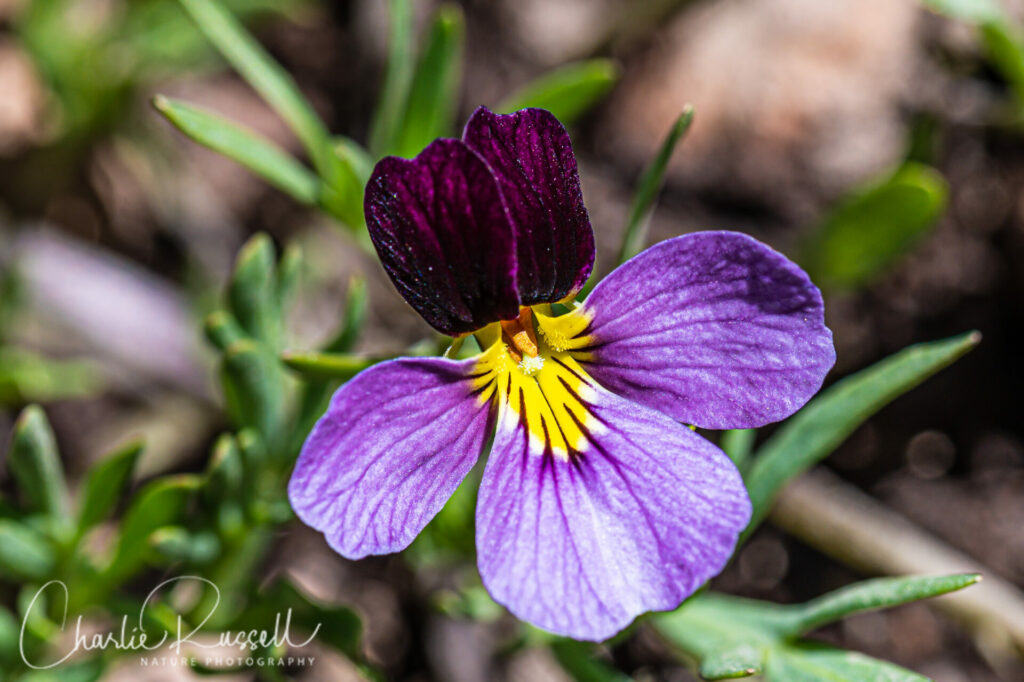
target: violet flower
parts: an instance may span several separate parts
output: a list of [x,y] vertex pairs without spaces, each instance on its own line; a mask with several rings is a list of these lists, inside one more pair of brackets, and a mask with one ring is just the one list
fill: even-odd
[[515,615],[546,630],[580,639],[601,640],[618,632],[644,611],[672,609],[723,568],[752,512],[741,476],[726,454],[683,424],[715,429],[756,427],[790,416],[816,392],[835,360],[830,331],[824,326],[821,294],[797,266],[760,242],[737,232],[701,232],[667,240],[643,252],[605,277],[581,306],[554,317],[550,303],[571,300],[592,272],[594,241],[567,132],[551,113],[534,108],[499,116],[482,107],[470,118],[461,140],[437,139],[413,160],[386,158],[378,163],[367,187],[365,209],[369,231],[385,269],[406,300],[438,331],[455,336],[474,333],[485,350],[471,359],[401,358],[368,369],[340,388],[302,449],[288,492],[299,518],[324,534],[332,549],[351,559],[403,550],[438,512],[477,461],[493,428],[493,443],[480,486],[476,514],[476,544],[480,574],[491,595]]

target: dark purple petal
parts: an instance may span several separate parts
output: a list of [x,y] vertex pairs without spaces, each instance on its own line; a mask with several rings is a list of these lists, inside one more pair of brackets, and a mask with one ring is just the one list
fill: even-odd
[[508,406],[501,410],[495,439],[482,481],[476,514],[478,563],[483,582],[493,597],[518,617],[547,630],[578,639],[601,640],[614,635],[644,611],[672,609],[723,568],[750,516],[750,504],[740,475],[728,457],[715,446],[663,414],[594,387],[587,393],[587,415],[578,415],[590,434],[573,459],[553,457]]
[[550,112],[540,109],[525,109],[508,115],[497,115],[482,106],[472,116],[466,126],[463,137],[464,142],[484,159],[496,177],[517,235],[518,271],[518,288],[523,305],[560,300],[580,290],[591,272],[595,254],[594,237],[582,196],[576,162],[567,131]]
[[804,405],[818,390],[835,360],[831,331],[824,325],[822,295],[800,268],[779,253],[746,235],[732,232],[700,232],[664,241],[638,255],[608,275],[594,290],[579,312],[591,318],[588,332],[591,357],[585,368],[605,387],[687,423],[714,429],[756,427],[783,419]]
[[438,139],[412,160],[386,157],[377,164],[366,189],[365,214],[370,235],[384,267],[402,296],[436,329],[450,336],[470,332],[500,319],[514,319],[519,313],[519,297],[516,290],[515,234],[505,214],[497,184],[482,160],[458,140]]
[[317,423],[302,449],[288,488],[289,499],[300,520],[323,533],[331,547],[349,559],[403,550],[439,511],[478,459],[488,430],[488,406],[471,393],[473,362],[436,359],[399,359],[368,369],[337,390],[325,415]]

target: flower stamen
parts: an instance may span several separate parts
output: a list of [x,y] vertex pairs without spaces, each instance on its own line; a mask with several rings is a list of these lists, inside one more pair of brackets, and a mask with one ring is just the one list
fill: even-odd
[[536,358],[539,353],[536,335],[533,324],[532,311],[527,307],[522,307],[518,319],[499,322],[503,332],[510,346],[510,351],[514,356],[518,356],[517,361],[525,357]]

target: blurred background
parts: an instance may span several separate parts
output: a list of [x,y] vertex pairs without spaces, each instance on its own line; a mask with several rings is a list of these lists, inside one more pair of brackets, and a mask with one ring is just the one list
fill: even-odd
[[[610,57],[612,87],[570,125],[603,273],[613,267],[636,180],[686,103],[695,106],[694,123],[670,162],[649,242],[704,228],[744,231],[801,261],[823,287],[839,358],[829,384],[907,346],[976,329],[984,336],[978,349],[868,420],[822,466],[891,517],[899,519],[1020,588],[1024,586],[1024,157],[1021,86],[986,22],[939,14],[912,0],[466,0],[464,73],[457,100],[458,122],[479,105],[495,105],[540,74],[583,58]],[[305,249],[307,268],[288,322],[289,348],[313,348],[337,325],[350,276],[365,276],[371,303],[358,350],[400,349],[430,334],[392,289],[377,262],[334,222],[175,131],[149,104],[156,93],[179,97],[245,124],[300,157],[302,147],[264,101],[226,65],[173,0],[0,0],[0,423],[6,435],[24,404],[42,402],[53,424],[70,479],[131,434],[144,434],[149,444],[135,476],[202,469],[209,446],[226,423],[214,377],[215,355],[200,333],[243,242],[259,230]],[[461,620],[428,608],[425,595],[447,580],[444,571],[414,573],[396,556],[349,563],[330,552],[316,534],[293,522],[279,533],[264,571],[289,573],[313,594],[353,605],[364,618],[366,655],[394,680],[568,680],[544,649],[502,650],[507,619]],[[388,48],[387,4],[374,0],[238,0],[226,3],[293,77],[333,133],[365,141],[380,92]],[[852,618],[818,634],[827,641],[890,660],[944,682],[1024,679],[1021,664],[978,643],[978,627],[964,628],[928,603]],[[802,601],[886,567],[839,560],[845,538],[809,543],[792,524],[761,528],[715,585],[730,593],[782,602]],[[616,667],[639,680],[694,680],[657,638],[640,629],[607,649]],[[895,178],[926,189],[933,202],[923,209],[872,202]],[[322,665],[297,673],[307,679],[343,679],[355,673],[324,651]],[[193,674],[169,668],[145,671],[129,665],[108,679],[183,679]],[[885,216],[904,210],[921,218],[911,234],[892,236]],[[437,5],[414,2],[417,35]],[[1011,23],[1024,16],[1024,2],[1007,0],[1002,8]],[[884,258],[857,250],[870,239],[881,240]],[[1007,619],[1024,622],[1019,604],[1006,603]]]

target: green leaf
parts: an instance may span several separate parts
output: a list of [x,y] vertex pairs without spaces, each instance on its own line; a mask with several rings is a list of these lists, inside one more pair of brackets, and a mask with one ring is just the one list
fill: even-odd
[[241,453],[234,437],[229,434],[222,434],[215,443],[206,474],[207,479],[205,488],[215,501],[221,501],[237,497],[241,491],[244,479],[244,471]]
[[269,450],[276,452],[284,430],[286,417],[285,410],[285,377],[278,359],[264,347],[250,340],[241,340],[231,345],[224,354],[222,374],[228,411],[235,423],[241,427],[251,427],[257,431]]
[[1001,19],[983,23],[979,26],[980,36],[989,60],[1004,78],[1014,93],[1019,107],[1024,106],[1024,46],[1021,31],[1007,19]]
[[223,310],[217,310],[207,316],[204,325],[204,330],[207,337],[217,348],[223,351],[236,342],[248,337],[245,331],[230,312]]
[[610,91],[620,77],[620,70],[616,62],[608,59],[594,59],[586,61],[571,63],[546,74],[525,86],[501,102],[495,109],[501,114],[529,107],[535,107],[549,110],[564,124],[569,125],[592,107]]
[[38,405],[30,405],[22,411],[15,425],[9,457],[9,468],[31,509],[45,513],[60,520],[67,515],[69,506],[68,493],[63,470],[53,432],[43,410]]
[[981,574],[956,574],[941,576],[919,576],[875,579],[854,584],[789,610],[792,622],[788,629],[794,635],[804,633],[852,614],[895,606],[952,592],[974,584],[981,580]]
[[451,135],[460,82],[465,28],[462,11],[457,5],[447,4],[441,6],[435,14],[428,38],[419,59],[413,79],[403,123],[399,131],[395,152],[398,156],[413,157],[435,138]]
[[56,562],[54,550],[45,536],[27,526],[8,519],[0,519],[0,573],[15,580],[38,580],[48,577],[54,569]]
[[186,103],[158,95],[152,101],[154,108],[190,139],[235,161],[302,204],[316,205],[320,197],[320,179],[273,143],[251,130],[217,115]]
[[800,260],[815,281],[823,285],[841,288],[854,288],[864,285],[903,255],[933,227],[944,211],[948,192],[946,183],[940,174],[930,167],[911,162],[906,164],[883,182],[858,192],[841,203],[808,238],[802,249]]
[[175,524],[181,520],[188,504],[202,483],[201,479],[194,475],[177,475],[160,478],[146,485],[136,496],[126,511],[120,527],[118,543],[112,560],[105,572],[105,578],[108,585],[115,585],[133,574],[145,561],[149,537],[158,528]]
[[918,681],[924,678],[893,665],[858,654],[833,649],[798,639],[808,630],[857,612],[901,604],[963,588],[978,580],[975,574],[937,577],[916,577],[873,580],[847,587],[803,605],[780,605],[705,592],[695,595],[673,612],[653,615],[651,620],[659,633],[689,657],[697,661],[703,679],[731,679],[760,674],[769,682],[794,682],[828,680],[857,682],[864,680]]
[[768,682],[862,682],[869,680],[876,682],[928,682],[928,678],[892,664],[877,660],[862,654],[810,643],[783,646],[773,650],[767,660],[765,677]]
[[626,225],[617,260],[620,264],[640,253],[643,249],[649,223],[655,207],[658,194],[662,186],[665,172],[676,146],[692,124],[694,109],[687,105],[674,123],[655,156],[639,179],[627,217]]
[[359,181],[361,187],[365,186],[369,180],[375,165],[375,159],[362,145],[348,137],[340,136],[333,139],[335,153],[342,157],[345,162],[352,168]]
[[179,0],[199,28],[225,58],[282,118],[301,141],[326,186],[321,188],[326,193],[320,200],[335,215],[350,225],[359,225],[362,213],[362,189],[352,169],[345,164],[343,159],[333,152],[328,131],[288,73],[276,63],[230,12],[214,0]]
[[365,323],[368,304],[368,297],[365,280],[363,277],[357,275],[350,277],[346,293],[346,301],[342,320],[337,332],[332,340],[325,346],[325,351],[335,353],[346,353],[351,351],[354,347]]
[[186,528],[179,526],[167,526],[156,530],[149,536],[149,545],[158,559],[168,563],[188,562],[198,564],[210,563],[220,552],[220,545],[216,535],[210,532],[203,532],[191,533]]
[[387,359],[382,357],[369,357],[351,354],[287,351],[282,354],[281,358],[285,365],[307,377],[317,379],[333,379],[348,380],[363,370]]
[[[359,276],[352,276],[349,281],[343,318],[335,335],[325,347],[325,352],[337,354],[346,353],[355,347],[364,324],[368,302],[365,280]],[[337,385],[339,377],[332,372],[326,379],[317,369],[315,378],[308,373],[301,390],[298,413],[293,431],[296,439],[296,446],[300,445],[317,419],[323,414],[332,392]],[[340,376],[344,380],[352,376],[345,372]],[[289,355],[285,354],[284,362],[288,364]]]
[[629,682],[630,677],[596,658],[593,645],[587,643],[564,639],[560,639],[551,643],[550,647],[556,659],[565,671],[577,682]]
[[25,349],[6,346],[0,348],[0,404],[11,405],[21,405],[27,402],[47,402],[92,396],[101,390],[104,382],[98,368],[89,361],[53,359]]
[[372,119],[369,138],[369,148],[378,158],[393,153],[398,139],[413,77],[415,56],[413,50],[413,13],[411,0],[388,0],[390,27],[388,62],[380,97]]
[[741,472],[745,470],[748,464],[752,448],[756,439],[757,429],[736,429],[723,432],[721,439],[720,447],[730,457]]
[[781,426],[759,450],[745,480],[753,507],[753,517],[744,534],[748,536],[764,517],[777,492],[791,479],[828,455],[868,418],[894,399],[910,390],[975,347],[981,340],[979,332],[970,332],[950,339],[911,346],[861,371],[838,382],[821,393]]
[[751,646],[740,645],[734,648],[713,653],[704,658],[700,664],[699,673],[702,678],[710,680],[745,678],[761,672],[761,665],[762,655],[757,649]]
[[83,484],[78,522],[78,537],[93,526],[108,517],[130,485],[132,473],[139,456],[144,449],[143,441],[135,441],[116,451],[93,466],[87,474]]
[[252,338],[260,340],[270,349],[279,349],[282,343],[283,323],[276,283],[275,266],[275,250],[272,242],[266,234],[260,233],[253,236],[242,248],[238,256],[233,273],[229,282],[227,295],[231,311],[241,326]]
[[288,581],[279,580],[260,593],[232,625],[230,629],[265,628],[267,623],[273,623],[277,614],[292,610],[292,622],[297,630],[308,636],[319,626],[316,636],[318,642],[325,643],[339,651],[355,662],[363,660],[360,645],[362,633],[362,622],[358,615],[348,607],[321,603],[302,593]]
[[276,300],[282,321],[285,315],[285,311],[299,285],[304,265],[304,260],[301,246],[296,241],[286,247],[279,262],[276,281]]

